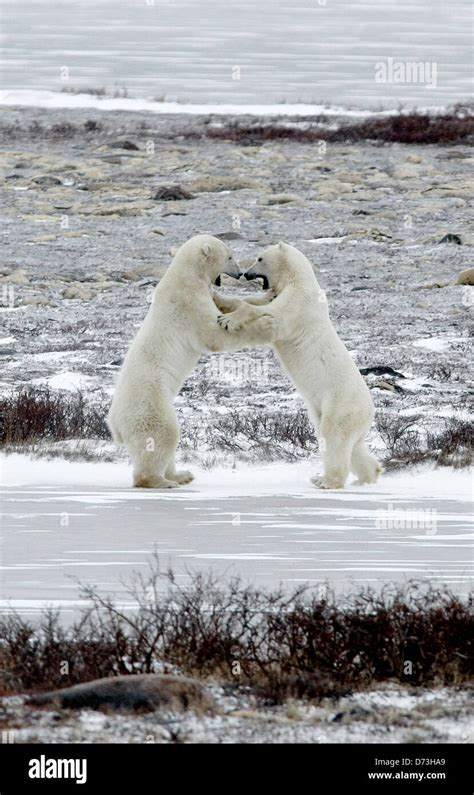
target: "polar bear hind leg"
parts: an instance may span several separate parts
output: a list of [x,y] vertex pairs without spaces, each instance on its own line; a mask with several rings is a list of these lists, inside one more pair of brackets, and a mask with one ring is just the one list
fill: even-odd
[[322,478],[312,478],[313,484],[320,488],[327,489],[343,489],[349,475],[351,458],[354,441],[354,434],[346,420],[339,420],[333,417],[329,420],[322,418],[320,434],[322,454],[324,467],[324,474]]
[[382,471],[382,467],[375,457],[369,453],[363,437],[357,441],[353,448],[351,456],[350,469],[357,476],[356,485],[371,484],[376,483]]
[[169,463],[165,472],[165,477],[170,480],[176,482],[180,485],[190,483],[194,479],[194,475],[189,471],[185,470],[177,471],[174,456]]
[[174,457],[179,438],[179,428],[173,407],[164,400],[155,400],[152,410],[148,416],[146,422],[137,423],[133,431],[128,433],[125,443],[133,464],[133,483],[135,487],[163,489],[178,487],[179,482],[169,475],[177,475],[174,466]]
[[165,489],[178,487],[179,483],[175,480],[170,479],[165,473],[169,452],[165,446],[161,446],[158,451],[151,451],[147,449],[151,439],[158,438],[158,434],[151,434],[134,440],[126,445],[132,459],[133,467],[133,486],[139,488],[146,488]]

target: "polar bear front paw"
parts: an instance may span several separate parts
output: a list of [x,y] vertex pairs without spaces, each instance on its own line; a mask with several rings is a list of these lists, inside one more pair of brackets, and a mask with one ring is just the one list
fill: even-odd
[[217,319],[218,324],[224,329],[230,333],[235,333],[241,330],[244,324],[245,320],[238,316],[237,317],[233,316],[237,313],[233,312],[225,315],[219,315]]
[[252,309],[242,308],[228,314],[218,316],[218,324],[230,333],[238,333],[244,331],[250,332],[253,337],[269,342],[273,340],[275,328],[274,318],[269,314],[257,314]]
[[259,318],[253,321],[248,324],[248,330],[257,335],[261,340],[270,342],[273,341],[275,333],[275,325],[274,318],[270,315],[261,315]]
[[272,288],[270,288],[265,292],[265,296],[269,303],[274,300],[277,296],[277,295],[276,291]]

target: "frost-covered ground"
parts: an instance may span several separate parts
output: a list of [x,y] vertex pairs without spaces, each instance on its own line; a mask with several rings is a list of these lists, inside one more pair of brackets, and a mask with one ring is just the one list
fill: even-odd
[[[320,283],[328,295],[332,319],[359,367],[390,367],[396,372],[367,376],[380,416],[419,415],[428,429],[438,431],[448,417],[466,418],[473,387],[466,365],[470,349],[473,288],[454,284],[458,273],[472,264],[473,236],[468,224],[472,192],[467,173],[474,160],[467,145],[427,146],[277,142],[249,145],[179,136],[229,124],[231,119],[98,111],[93,109],[4,108],[1,117],[2,217],[5,251],[0,267],[2,392],[28,385],[83,391],[89,399],[110,397],[121,360],[145,314],[153,289],[177,245],[197,232],[212,232],[227,240],[243,264],[268,244],[285,239],[302,249],[315,265]],[[182,453],[208,467],[233,457],[260,460],[237,439],[216,449],[213,427],[226,412],[293,415],[303,405],[269,350],[256,350],[204,356],[176,401],[183,430]],[[192,193],[194,199],[166,201],[154,198],[160,187],[178,185]],[[82,445],[89,457],[114,458],[114,450]],[[273,461],[301,450],[268,450]],[[458,235],[463,245],[439,242],[447,234]],[[381,442],[374,430],[369,441],[377,448]],[[311,124],[286,118],[277,124]],[[322,126],[335,123],[333,117],[320,119]],[[51,451],[64,456],[64,447]]]
[[441,688],[436,690],[387,687],[334,700],[326,699],[316,706],[291,701],[281,707],[257,708],[250,697],[243,694],[228,695],[219,686],[210,687],[220,709],[219,714],[206,716],[189,713],[171,713],[155,712],[141,716],[95,712],[90,710],[58,711],[24,705],[19,697],[3,699],[0,703],[0,720],[5,730],[10,731],[15,742],[64,743],[167,743],[171,742],[200,743],[472,743],[474,739],[472,728],[472,693],[465,689]]

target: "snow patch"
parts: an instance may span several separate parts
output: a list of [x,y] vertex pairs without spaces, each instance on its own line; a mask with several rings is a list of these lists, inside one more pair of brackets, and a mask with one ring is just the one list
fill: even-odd
[[424,348],[436,352],[442,352],[448,350],[451,343],[466,341],[466,337],[451,337],[447,338],[433,337],[428,338],[423,338],[413,341],[413,346]]
[[[396,110],[373,111],[358,109],[349,109],[338,106],[330,106],[323,104],[287,104],[283,103],[266,105],[260,104],[199,104],[172,102],[167,101],[159,102],[148,99],[134,98],[113,98],[99,97],[88,94],[72,94],[61,92],[17,89],[0,91],[0,105],[11,106],[23,106],[45,108],[60,108],[79,109],[84,108],[108,111],[146,111],[158,114],[218,115],[293,116],[311,116],[315,115],[340,116],[355,118],[366,118],[372,116],[385,116],[396,115],[400,112]],[[440,113],[439,107],[424,109]]]
[[[33,379],[27,383],[42,386],[47,386],[53,389],[72,391],[87,389],[93,379],[79,372],[67,371],[49,377]],[[49,360],[52,360],[52,356],[50,352],[46,355]],[[35,358],[42,355],[38,353]]]
[[9,487],[28,486],[96,488],[111,489],[106,493],[91,493],[91,501],[100,502],[101,498],[124,499],[157,499],[170,500],[223,499],[236,496],[271,495],[286,495],[298,498],[334,499],[335,494],[340,501],[349,500],[387,499],[394,502],[408,498],[425,499],[470,499],[472,494],[472,476],[469,471],[425,466],[383,475],[377,484],[368,486],[350,486],[342,491],[320,490],[311,485],[310,479],[318,468],[317,462],[279,463],[255,466],[242,463],[233,468],[217,467],[210,472],[194,468],[196,479],[188,486],[167,491],[131,489],[131,467],[125,462],[110,463],[100,462],[72,462],[59,459],[50,460],[33,459],[21,454],[0,455],[3,486]]

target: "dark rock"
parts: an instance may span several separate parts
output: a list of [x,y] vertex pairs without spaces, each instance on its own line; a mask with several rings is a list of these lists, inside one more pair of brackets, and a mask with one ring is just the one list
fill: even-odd
[[115,148],[124,150],[135,151],[139,151],[139,147],[136,144],[129,140],[120,140],[109,143],[110,148]]
[[99,121],[98,123],[96,120],[91,120],[91,119],[84,122],[84,127],[87,132],[97,131],[103,128]]
[[95,160],[96,159],[100,159],[108,163],[121,165],[122,163],[122,158],[118,155],[94,155]]
[[52,703],[59,707],[70,709],[78,709],[89,708],[94,709],[107,708],[117,710],[130,710],[149,711],[159,709],[174,711],[194,710],[200,712],[209,712],[215,710],[214,702],[204,686],[196,679],[180,676],[160,674],[138,674],[104,678],[49,692],[31,696],[28,701],[35,705]]
[[230,240],[243,239],[244,237],[243,235],[237,232],[233,231],[230,231],[226,232],[218,233],[214,236],[222,240]]
[[442,239],[438,241],[439,244],[448,243],[460,245],[462,245],[462,241],[460,237],[458,235],[454,234],[448,233]]
[[373,366],[369,367],[360,368],[360,374],[365,375],[373,374],[378,376],[389,375],[395,377],[404,379],[405,377],[403,374],[395,370],[389,366]]
[[371,714],[370,710],[365,709],[358,706],[352,708],[346,712],[340,712],[336,713],[332,719],[332,722],[348,724],[352,722],[352,720],[367,720]]
[[159,188],[156,193],[152,198],[155,200],[169,201],[176,200],[188,200],[194,198],[193,194],[187,191],[176,185],[177,186],[164,186]]
[[61,185],[62,181],[58,177],[51,175],[42,175],[35,177],[33,177],[32,181],[37,184],[43,187],[49,187]]
[[363,720],[368,718],[372,714],[370,710],[364,708],[359,706],[355,706],[349,710],[349,715],[354,718]]

